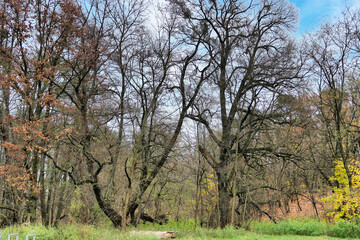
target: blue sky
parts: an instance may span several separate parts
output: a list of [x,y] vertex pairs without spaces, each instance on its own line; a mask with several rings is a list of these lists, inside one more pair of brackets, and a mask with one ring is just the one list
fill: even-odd
[[313,32],[322,21],[328,19],[333,19],[341,15],[341,13],[345,8],[347,6],[351,8],[360,8],[360,0],[290,0],[290,2],[294,3],[296,7],[300,9],[300,17],[299,28],[297,33],[300,34],[307,32]]

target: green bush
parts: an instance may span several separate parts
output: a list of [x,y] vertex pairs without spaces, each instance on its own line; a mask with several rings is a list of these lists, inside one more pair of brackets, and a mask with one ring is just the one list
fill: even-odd
[[335,224],[330,227],[328,231],[328,236],[338,237],[345,238],[351,237],[352,238],[360,238],[360,225],[354,221],[350,221],[340,220]]

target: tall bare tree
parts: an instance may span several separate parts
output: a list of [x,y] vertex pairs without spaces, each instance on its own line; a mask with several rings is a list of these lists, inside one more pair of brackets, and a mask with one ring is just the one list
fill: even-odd
[[[188,117],[203,124],[218,147],[215,155],[210,154],[209,150],[204,147],[199,147],[202,153],[217,174],[220,212],[220,227],[225,227],[230,221],[230,208],[231,192],[229,188],[231,179],[231,166],[235,158],[233,153],[236,148],[239,154],[249,151],[256,151],[261,149],[249,149],[250,143],[264,120],[269,117],[267,113],[274,95],[282,89],[291,86],[298,73],[298,67],[293,58],[295,46],[288,35],[296,22],[297,14],[293,6],[285,1],[253,1],[249,3],[236,1],[171,1],[176,4],[186,20],[193,26],[204,26],[208,33],[207,37],[201,42],[210,57],[212,73],[207,80],[202,92],[202,98],[198,100],[196,106]],[[214,130],[216,125],[220,125],[219,135]],[[238,142],[238,138],[246,140]],[[245,129],[252,128],[250,132]]]

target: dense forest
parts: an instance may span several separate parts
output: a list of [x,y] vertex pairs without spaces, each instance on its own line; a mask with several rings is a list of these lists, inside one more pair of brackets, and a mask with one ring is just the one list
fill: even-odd
[[[110,220],[114,226],[123,228],[143,222],[163,223],[168,220],[195,219],[195,224],[211,227],[233,225],[240,226],[253,219],[267,219],[276,222],[278,209],[289,212],[289,204],[303,198],[311,202],[317,217],[350,219],[360,214],[360,74],[360,11],[349,9],[336,19],[324,23],[314,32],[300,37],[295,34],[299,14],[294,5],[286,0],[169,0],[163,3],[154,14],[154,4],[145,0],[0,0],[0,226],[39,222],[47,227],[72,222],[94,224]],[[327,205],[327,213],[318,211],[321,204]]]

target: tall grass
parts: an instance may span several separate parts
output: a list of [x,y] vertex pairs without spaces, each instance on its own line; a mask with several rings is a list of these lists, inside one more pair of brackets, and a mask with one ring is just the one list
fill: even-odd
[[224,229],[210,229],[200,228],[195,231],[180,231],[176,236],[180,238],[187,239],[238,239],[242,236],[245,235],[245,230],[241,229],[236,229],[232,227],[228,227]]
[[360,226],[357,222],[353,221],[339,221],[334,224],[310,219],[304,219],[298,220],[283,220],[276,224],[272,222],[253,222],[249,228],[257,233],[275,235],[293,235],[316,236],[326,236],[342,238],[360,238]]
[[[249,234],[288,235],[319,236],[324,236],[344,238],[360,238],[360,224],[354,222],[340,221],[334,224],[308,219],[297,219],[293,220],[285,220],[275,224],[271,222],[252,222],[250,226],[250,231],[255,233],[249,233],[242,229],[238,229],[231,227],[223,229],[214,229],[198,228],[194,231],[194,222],[191,220],[176,222],[170,222],[164,225],[150,224],[144,224],[137,226],[139,228],[129,227],[127,232],[123,233],[118,229],[108,226],[78,225],[65,225],[58,228],[51,227],[47,228],[41,225],[21,226],[13,226],[1,229],[0,230],[3,239],[7,239],[8,234],[15,233],[19,233],[19,240],[25,240],[26,234],[36,234],[36,240],[130,240],[152,240],[159,239],[154,235],[148,234],[144,234],[140,231],[176,231],[176,239],[238,239],[247,238]],[[262,239],[261,235],[255,235],[257,239]],[[132,234],[133,231],[138,231],[138,234]]]
[[[2,229],[0,229],[2,235],[2,239],[7,239],[8,234],[15,233],[19,233],[19,240],[24,240],[27,234],[36,234],[36,239],[39,240],[105,240],[153,240],[158,239],[155,235],[149,234],[142,234],[141,231],[176,231],[176,238],[185,239],[235,239],[244,234],[244,230],[239,230],[231,227],[224,229],[209,229],[199,228],[194,232],[194,221],[184,221],[182,222],[171,222],[165,225],[147,224],[139,225],[138,228],[129,227],[127,232],[123,233],[119,230],[113,227],[101,226],[98,227],[90,225],[65,225],[58,228],[51,227],[47,228],[41,225],[21,226],[13,226]],[[133,235],[133,231],[138,231],[139,233]]]
[[156,231],[191,231],[194,229],[195,223],[193,219],[182,219],[184,220],[176,221],[169,221],[168,223],[160,225],[155,223],[152,223],[148,222],[144,224],[139,224],[136,228],[132,227],[129,228],[133,230],[135,229],[137,230]]
[[33,225],[31,226],[13,226],[2,229],[0,229],[2,239],[6,239],[9,234],[15,233],[19,233],[19,240],[25,240],[27,234],[36,234],[36,239],[39,240],[105,240],[152,240],[159,239],[154,235],[145,235],[141,234],[133,235],[128,233],[124,234],[119,230],[112,227],[97,227],[90,225],[65,225],[58,228],[51,227],[47,228],[41,225]]
[[216,229],[198,228],[194,231],[194,224],[195,226],[194,220],[184,220],[180,221],[171,221],[166,224],[160,225],[151,223],[141,224],[136,228],[136,230],[157,231],[176,231],[176,238],[189,239],[213,239],[217,238],[224,239],[238,239],[240,236],[245,234],[245,231],[242,229],[236,229],[233,227],[228,227],[224,229]]

